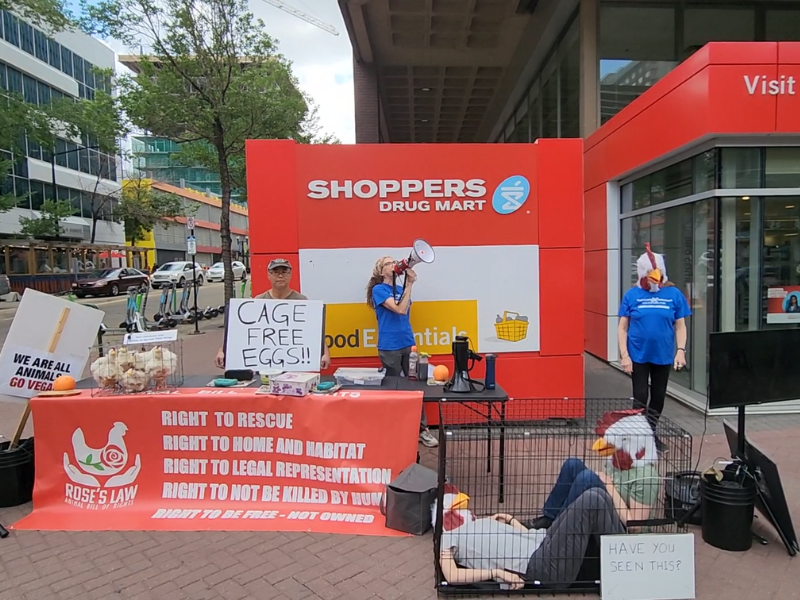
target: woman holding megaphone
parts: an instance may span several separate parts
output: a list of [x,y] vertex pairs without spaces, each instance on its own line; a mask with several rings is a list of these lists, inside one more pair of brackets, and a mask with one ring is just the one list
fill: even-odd
[[[412,303],[412,290],[417,278],[416,272],[411,268],[404,270],[405,278],[404,286],[395,283],[397,261],[390,257],[383,257],[376,262],[366,290],[366,300],[369,307],[375,310],[378,324],[378,352],[383,367],[389,376],[408,376],[411,350],[416,343],[410,321],[410,311]],[[421,417],[419,439],[422,444],[429,448],[438,447],[438,440],[432,435],[427,426],[424,404]]]

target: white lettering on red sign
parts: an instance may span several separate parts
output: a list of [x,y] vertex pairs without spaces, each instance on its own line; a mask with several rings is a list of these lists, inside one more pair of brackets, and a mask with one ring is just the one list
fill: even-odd
[[308,183],[308,197],[314,199],[342,198],[351,199],[355,197],[365,199],[377,198],[386,199],[394,195],[407,199],[416,194],[421,194],[422,198],[483,198],[487,192],[484,180],[480,179],[461,180],[451,179],[407,180],[380,180],[376,181],[365,179],[355,181],[351,180],[314,180]]
[[749,95],[754,95],[758,94],[775,96],[780,95],[796,95],[795,89],[796,79],[792,76],[783,75],[779,78],[769,78],[764,75],[759,75],[753,76],[745,75],[743,78]]

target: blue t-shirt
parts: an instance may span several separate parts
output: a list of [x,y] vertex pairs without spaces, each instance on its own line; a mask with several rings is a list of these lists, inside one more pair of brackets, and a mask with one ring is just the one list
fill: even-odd
[[632,361],[638,363],[650,363],[658,365],[672,364],[674,360],[675,345],[674,338],[674,321],[691,315],[691,310],[682,292],[677,287],[665,287],[656,292],[646,291],[638,287],[633,287],[624,296],[619,309],[619,317],[626,317],[630,320],[627,339],[627,349]]
[[[410,302],[408,313],[402,315],[384,307],[383,303],[392,298],[392,286],[383,282],[375,286],[372,291],[372,297],[374,302],[378,324],[378,350],[389,351],[404,349],[416,344],[410,322]],[[403,292],[403,287],[398,285],[396,289],[396,295],[393,301],[400,302]]]

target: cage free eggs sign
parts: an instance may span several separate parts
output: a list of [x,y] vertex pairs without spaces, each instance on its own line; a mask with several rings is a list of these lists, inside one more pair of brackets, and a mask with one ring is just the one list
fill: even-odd
[[258,370],[276,368],[285,371],[320,371],[323,312],[323,305],[321,301],[251,299],[231,299],[229,304],[225,357],[226,369],[245,369]]

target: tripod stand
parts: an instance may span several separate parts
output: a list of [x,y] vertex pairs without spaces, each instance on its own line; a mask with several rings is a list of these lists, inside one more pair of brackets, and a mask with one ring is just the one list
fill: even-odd
[[9,533],[7,529],[0,524],[0,538],[4,538],[8,537]]

